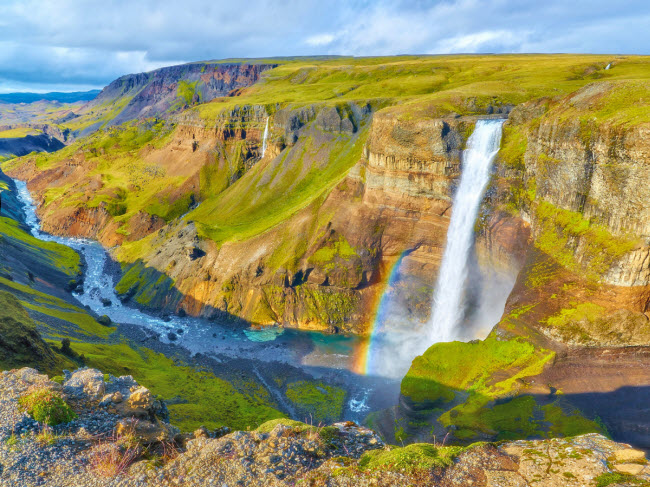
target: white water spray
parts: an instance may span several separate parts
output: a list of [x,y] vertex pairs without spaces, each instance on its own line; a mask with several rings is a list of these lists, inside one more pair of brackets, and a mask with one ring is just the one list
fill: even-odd
[[264,157],[267,145],[267,141],[269,124],[269,118],[267,118],[265,129],[263,134],[262,149],[262,157]]
[[605,68],[605,70],[609,70],[611,67],[611,63],[609,63]]
[[499,149],[502,131],[503,120],[479,120],[463,154],[463,166],[460,183],[453,201],[451,220],[447,235],[446,246],[434,295],[433,308],[430,330],[430,338],[432,343],[450,341],[458,338],[458,328],[463,316],[463,303],[474,235],[474,227],[480,204],[489,178],[491,164]]

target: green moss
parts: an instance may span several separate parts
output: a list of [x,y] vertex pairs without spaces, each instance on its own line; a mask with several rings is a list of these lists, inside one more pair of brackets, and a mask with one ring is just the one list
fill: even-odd
[[[636,239],[613,236],[604,226],[592,223],[580,213],[559,208],[545,201],[540,201],[535,212],[539,233],[534,244],[541,250],[552,257],[561,265],[575,272],[582,273],[591,279],[597,280],[619,259],[635,247]],[[581,263],[576,260],[574,252],[575,241],[578,237],[584,244],[584,252],[585,258]]]
[[604,473],[595,478],[595,483],[596,487],[607,487],[611,485],[640,485],[645,486],[650,485],[650,483],[644,480],[638,478],[631,475],[619,473],[615,473]]
[[439,343],[432,346],[421,356],[417,357],[402,382],[401,393],[415,401],[432,402],[450,402],[455,396],[457,391],[475,391],[487,394],[493,394],[501,391],[503,384],[489,385],[488,381],[493,373],[503,370],[516,369],[521,373],[530,367],[533,373],[537,364],[548,359],[549,351],[536,351],[532,344],[518,339],[508,340],[499,340],[490,335],[486,340],[468,343],[459,342]]
[[363,470],[386,470],[397,471],[407,473],[413,473],[419,470],[430,470],[436,468],[443,468],[451,465],[456,457],[466,449],[462,447],[435,447],[434,445],[422,443],[416,443],[400,448],[393,448],[389,450],[373,450],[365,453],[361,458],[359,462],[359,467]]
[[567,309],[563,309],[556,314],[547,318],[546,323],[548,325],[555,328],[563,328],[570,324],[582,321],[594,322],[604,314],[605,310],[602,306],[592,303],[587,302],[578,304],[575,307]]
[[133,348],[126,343],[112,344],[72,343],[73,350],[85,354],[85,362],[88,366],[93,367],[116,376],[131,375],[141,384],[147,387],[154,393],[168,400],[171,422],[185,431],[192,431],[202,425],[212,429],[223,426],[244,430],[255,427],[271,419],[283,417],[283,413],[273,408],[271,404],[239,392],[231,384],[209,372],[201,371],[189,366],[180,365],[173,359],[146,348]]
[[257,427],[256,430],[261,433],[270,433],[277,425],[281,425],[297,429],[301,431],[311,428],[310,426],[305,423],[298,421],[293,420],[286,418],[277,418],[279,419],[270,420],[265,422]]
[[19,399],[19,404],[35,421],[52,426],[70,422],[76,418],[76,414],[65,401],[58,392],[48,389],[41,389]]
[[287,397],[306,418],[310,418],[317,423],[322,423],[333,422],[340,419],[343,409],[346,394],[344,390],[337,387],[326,385],[320,382],[302,381],[288,384],[285,393]]

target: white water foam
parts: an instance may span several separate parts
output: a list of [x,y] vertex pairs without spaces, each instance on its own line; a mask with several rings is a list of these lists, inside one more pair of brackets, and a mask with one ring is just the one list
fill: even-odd
[[483,195],[490,176],[491,164],[499,149],[504,120],[479,120],[468,141],[468,145],[462,156],[463,165],[460,183],[453,201],[451,220],[447,235],[446,246],[434,295],[432,316],[429,330],[431,343],[450,341],[459,338],[458,326],[464,316],[464,298],[469,270],[471,253],[474,241],[474,227]]
[[266,151],[269,123],[269,118],[267,118],[265,129],[263,134],[262,149],[262,157],[264,157]]

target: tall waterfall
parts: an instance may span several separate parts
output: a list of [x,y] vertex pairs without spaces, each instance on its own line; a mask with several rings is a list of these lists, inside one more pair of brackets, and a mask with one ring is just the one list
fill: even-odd
[[264,157],[267,145],[268,130],[269,126],[269,118],[267,118],[265,129],[263,134],[262,149],[262,157]]
[[463,304],[474,237],[474,227],[480,205],[490,174],[491,164],[499,149],[504,120],[479,120],[468,142],[462,157],[463,167],[459,186],[453,202],[451,219],[447,235],[447,240],[439,275],[435,290],[430,330],[430,338],[433,343],[453,340],[458,338],[458,327],[463,317]]

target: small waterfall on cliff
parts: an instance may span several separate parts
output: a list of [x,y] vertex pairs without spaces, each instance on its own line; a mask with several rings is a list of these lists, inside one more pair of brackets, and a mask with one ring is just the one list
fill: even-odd
[[262,149],[262,157],[264,157],[267,145],[267,141],[269,124],[269,118],[267,118],[265,129],[263,134]]
[[499,149],[502,130],[503,120],[479,120],[468,142],[462,158],[463,167],[459,186],[453,201],[451,221],[448,229],[446,245],[435,291],[430,329],[430,337],[433,343],[455,340],[458,336],[457,329],[464,315],[463,303],[470,263],[471,254],[474,238],[474,227],[480,205],[490,174],[491,164]]
[[605,68],[605,70],[609,70],[611,67],[611,63],[609,63]]

